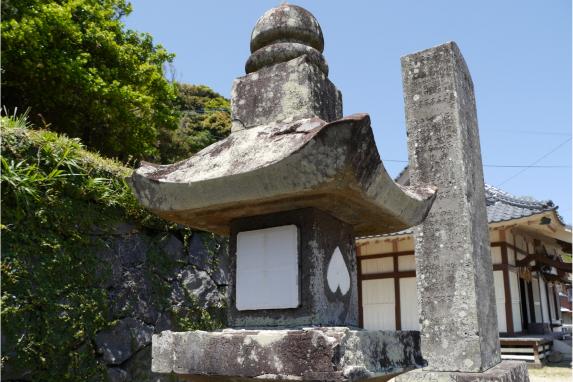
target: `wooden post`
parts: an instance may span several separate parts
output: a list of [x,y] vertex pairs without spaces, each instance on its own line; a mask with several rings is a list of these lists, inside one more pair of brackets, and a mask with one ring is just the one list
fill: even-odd
[[506,239],[505,234],[505,230],[500,230],[500,241],[502,241],[501,250],[501,255],[503,267],[502,274],[503,274],[504,288],[505,307],[506,321],[507,333],[513,336],[514,332],[512,304],[509,274],[508,268],[509,266]]
[[359,319],[359,327],[362,328],[364,327],[363,320],[363,309],[362,286],[362,276],[361,253],[361,247],[358,245],[356,245],[357,267],[357,275],[358,301],[359,307],[358,311]]

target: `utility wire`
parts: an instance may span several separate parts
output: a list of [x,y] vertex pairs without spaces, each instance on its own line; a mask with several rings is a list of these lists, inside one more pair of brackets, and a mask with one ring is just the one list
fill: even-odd
[[[506,165],[488,164],[484,164],[483,167],[504,168],[559,168],[571,168],[571,166],[565,165],[510,165]],[[406,160],[383,159],[384,163],[385,162],[408,163],[408,161]]]
[[572,137],[569,137],[551,150],[537,159],[528,166],[519,171],[502,182],[498,184],[498,187],[501,186],[524,172],[528,169],[535,166],[535,165],[560,148],[570,141],[571,141]]
[[524,134],[541,135],[564,136],[571,136],[571,133],[564,132],[548,131],[543,131],[523,130],[483,130],[484,133],[495,133],[518,134]]

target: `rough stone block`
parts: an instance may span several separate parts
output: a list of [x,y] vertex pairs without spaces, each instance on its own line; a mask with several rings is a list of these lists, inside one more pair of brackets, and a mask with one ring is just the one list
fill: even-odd
[[317,117],[328,122],[342,118],[342,96],[324,72],[305,55],[289,61],[264,68],[235,80],[232,90],[231,100],[233,124],[232,132],[270,123],[290,122],[305,118]]
[[397,332],[352,330],[340,327],[325,327],[294,330],[236,330],[228,329],[218,332],[193,331],[189,332],[176,332],[166,331],[152,337],[152,371],[160,374],[171,373],[192,380],[202,380],[206,377],[225,376],[225,380],[235,380],[243,378],[290,380],[355,381],[392,375],[413,368],[422,366],[422,359],[420,353],[418,332]]
[[[357,268],[352,227],[325,213],[316,209],[309,208],[285,212],[239,219],[232,222],[229,246],[230,264],[230,282],[228,290],[229,313],[229,326],[234,327],[249,327],[288,326],[293,327],[321,325],[328,326],[358,326],[358,311]],[[235,300],[237,234],[240,232],[294,224],[299,229],[299,273],[300,303],[298,307],[286,309],[237,310]],[[340,269],[347,272],[348,288],[329,283],[328,273],[329,267],[335,260],[342,261]]]
[[436,199],[425,221],[415,229],[416,268],[422,339],[422,351],[430,370],[477,372],[488,369],[501,361],[493,283],[493,276],[486,211],[483,174],[473,84],[465,62],[456,44],[452,42],[403,57],[402,66],[407,126],[411,184],[432,184],[438,188]]
[[414,370],[400,375],[396,378],[396,382],[486,382],[490,381],[495,382],[528,382],[529,378],[526,364],[524,362],[508,361],[504,361],[483,372],[476,373],[466,372],[444,372],[428,371],[421,369]]

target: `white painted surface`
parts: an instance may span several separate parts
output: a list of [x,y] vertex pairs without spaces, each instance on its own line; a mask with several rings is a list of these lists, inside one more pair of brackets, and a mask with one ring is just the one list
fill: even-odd
[[366,260],[362,260],[361,267],[362,265],[362,274],[369,274],[380,273],[393,272],[393,257],[385,257],[384,258],[370,259]]
[[399,256],[398,259],[398,270],[401,271],[406,271],[415,270],[415,256],[413,255],[407,255],[405,256]]
[[518,277],[516,273],[511,271],[508,273],[509,277],[510,291],[512,308],[513,326],[515,332],[518,332],[522,330],[521,307],[520,300],[519,281]]
[[553,299],[554,291],[553,285],[548,285],[549,294],[548,297],[549,313],[550,311],[551,322],[556,321],[555,306]]
[[414,251],[414,242],[412,238],[411,237],[404,240],[399,240],[398,245],[398,251]]
[[382,240],[368,240],[366,245],[361,246],[360,249],[361,255],[370,255],[375,254],[388,253],[393,251],[393,246],[390,241]]
[[496,302],[496,306],[498,321],[498,327],[500,332],[507,332],[507,327],[505,307],[505,298],[503,276],[503,271],[494,271],[494,283]]
[[327,282],[331,292],[336,293],[339,289],[343,296],[349,291],[350,287],[350,277],[347,266],[341,253],[339,247],[336,247],[331,257],[327,270]]
[[543,322],[547,323],[551,322],[549,317],[548,298],[547,294],[546,285],[543,279],[541,278],[539,279],[541,294],[541,306],[543,314]]
[[415,276],[410,278],[400,278],[400,296],[401,330],[421,330],[418,318],[416,287],[416,280]]
[[241,232],[237,234],[237,263],[236,304],[238,310],[279,309],[299,307],[298,240],[298,229],[295,224],[258,230]]
[[363,315],[363,320],[364,328],[370,330],[396,330],[395,319],[394,281],[391,277],[387,279],[367,280],[362,281]]
[[491,247],[492,264],[501,264],[501,248],[499,247]]
[[540,296],[539,285],[537,278],[533,278],[532,281],[532,288],[534,305],[535,321],[537,323],[542,323],[541,308]]
[[510,265],[515,266],[515,251],[511,248],[507,248],[508,262]]
[[531,312],[530,299],[530,295],[528,285],[530,284],[526,282],[524,282],[525,288],[524,287],[525,295],[525,300],[527,316],[527,322],[530,323],[532,322]]

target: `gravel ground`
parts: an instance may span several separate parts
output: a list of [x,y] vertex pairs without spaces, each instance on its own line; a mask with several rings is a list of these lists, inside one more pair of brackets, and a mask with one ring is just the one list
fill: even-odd
[[558,364],[552,365],[547,365],[542,368],[534,369],[533,368],[529,369],[530,382],[568,382],[573,381],[571,363],[570,361],[569,361]]

